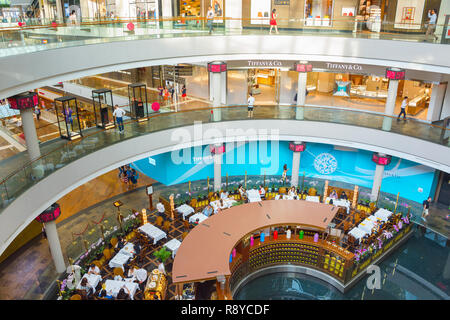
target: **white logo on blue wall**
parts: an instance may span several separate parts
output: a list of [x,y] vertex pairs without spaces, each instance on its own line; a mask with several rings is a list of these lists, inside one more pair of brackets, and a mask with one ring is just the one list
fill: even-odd
[[331,174],[335,172],[337,168],[337,161],[335,157],[329,153],[321,153],[315,158],[314,163],[314,167],[319,173],[324,174]]

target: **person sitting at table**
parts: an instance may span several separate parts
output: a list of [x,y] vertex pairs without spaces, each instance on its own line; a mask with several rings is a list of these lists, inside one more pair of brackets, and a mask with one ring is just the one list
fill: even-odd
[[246,197],[246,190],[242,187],[244,186],[240,185],[239,186],[238,190],[243,201]]
[[292,197],[296,197],[297,194],[296,193],[295,187],[293,186],[289,189],[288,194],[288,196]]
[[98,295],[100,298],[105,299],[113,299],[113,296],[111,292],[107,292],[105,289],[101,289],[101,290]]
[[[124,285],[119,291],[116,298],[118,300],[130,300],[131,298],[131,293],[129,289]],[[127,293],[124,291],[127,290]]]
[[333,190],[329,196],[330,199],[338,199],[338,196],[335,190]]
[[202,211],[202,215],[203,214],[208,217],[211,215],[212,215],[213,211],[213,210],[212,206],[208,204]]
[[266,193],[265,189],[261,184],[260,187],[259,192],[261,199],[265,199],[265,193]]
[[127,241],[122,238],[120,238],[117,244],[117,249],[120,250],[127,244]]
[[194,223],[193,221],[193,225],[196,226],[199,224],[199,219],[198,217],[195,221]]
[[329,201],[329,204],[332,205],[333,205],[333,201],[332,197]]
[[88,274],[93,274],[100,275],[100,271],[99,267],[94,264],[91,264],[88,270]]
[[90,284],[89,283],[87,278],[82,278],[82,279],[79,286],[79,290],[84,290],[85,296],[87,297],[90,293],[90,292],[94,290]]
[[228,193],[223,190],[222,190],[220,194],[220,199],[227,199],[228,197]]
[[226,208],[226,204],[225,206],[223,199],[220,199],[219,202],[219,209],[225,209]]
[[135,255],[139,255],[141,251],[141,247],[139,243],[135,243],[134,245],[133,243],[133,249],[135,253]]
[[348,196],[346,195],[345,191],[342,191],[340,198],[341,199],[348,200]]

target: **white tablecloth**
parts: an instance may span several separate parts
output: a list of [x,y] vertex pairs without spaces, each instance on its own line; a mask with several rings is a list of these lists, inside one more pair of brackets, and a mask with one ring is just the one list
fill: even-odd
[[261,198],[258,190],[254,189],[252,189],[247,191],[247,197],[250,203],[251,202],[256,202],[261,201]]
[[155,244],[160,240],[164,238],[167,238],[167,234],[163,231],[149,223],[147,223],[137,229],[144,233],[149,237],[153,239],[153,244]]
[[223,199],[223,206],[220,206],[220,200],[217,200],[210,202],[210,204],[213,208],[215,213],[217,213],[218,208],[223,209],[229,208],[237,201],[231,198],[226,198],[228,199]]
[[[82,279],[85,278],[87,279],[89,284],[93,289],[95,292],[95,289],[100,281],[101,281],[102,277],[99,275],[94,274],[90,274],[86,273],[82,278]],[[80,289],[81,280],[77,285],[76,289]]]
[[126,244],[118,253],[130,256],[131,257],[133,257],[135,253],[134,248],[134,244],[130,242]]
[[358,225],[358,228],[370,234],[371,234],[372,230],[372,229],[374,226],[374,225],[373,221],[369,220],[370,219],[366,219]]
[[109,265],[110,268],[123,267],[123,265],[127,263],[127,262],[131,257],[130,255],[121,253],[118,253],[110,260]]
[[186,204],[184,204],[175,209],[183,215],[183,219],[184,219],[190,214],[194,213],[195,211],[192,207]]
[[355,227],[348,233],[351,235],[356,239],[359,240],[363,238],[368,233],[363,230],[362,230],[357,227]]
[[387,222],[389,218],[393,213],[392,212],[382,208],[382,209],[377,210],[377,211],[374,215],[382,220],[382,221]]
[[[341,206],[349,208],[351,203],[350,202],[349,200],[341,199],[333,199],[333,205],[337,206]],[[327,205],[328,203],[331,198],[327,197],[326,200]]]
[[320,203],[320,199],[319,196],[306,196],[306,199],[304,200],[318,203]]
[[[107,293],[111,293],[114,297],[116,297],[118,293],[123,286],[125,286],[129,289],[130,293],[130,295],[133,299],[133,297],[136,292],[138,288],[138,284],[134,282],[122,281],[110,280],[106,280],[105,285],[105,289]],[[125,290],[127,294],[128,292],[129,291]]]
[[367,221],[368,220],[375,223],[376,222],[381,222],[382,220],[382,219],[373,215],[371,215],[367,217]]
[[199,220],[199,224],[200,223],[207,219],[208,217],[202,213],[197,213],[189,217],[189,221],[190,223],[194,223],[198,217]]
[[298,196],[283,195],[283,200],[298,200]]
[[172,250],[172,258],[174,258],[179,247],[180,247],[181,243],[180,241],[174,238],[174,239],[171,240],[164,244],[164,247],[167,247],[171,252]]

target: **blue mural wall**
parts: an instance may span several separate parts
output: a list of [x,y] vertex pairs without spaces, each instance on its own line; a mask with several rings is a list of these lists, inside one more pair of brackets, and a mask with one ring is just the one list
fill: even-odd
[[[304,172],[307,177],[339,181],[371,188],[376,165],[371,161],[372,153],[368,151],[317,143],[307,143],[306,149],[301,155],[300,177]],[[246,170],[248,175],[281,175],[285,163],[288,168],[288,177],[291,173],[292,163],[292,151],[289,151],[289,142],[263,142],[231,143],[226,144],[226,152],[223,157],[222,176],[244,175]],[[214,179],[213,159],[209,151],[209,146],[204,146],[179,150],[158,155],[140,160],[133,163],[134,167],[141,172],[166,185],[170,185],[207,178]],[[430,194],[433,182],[435,169],[403,159],[393,157],[391,162],[385,169],[381,190],[393,194],[400,192],[402,197],[415,201],[420,202]]]

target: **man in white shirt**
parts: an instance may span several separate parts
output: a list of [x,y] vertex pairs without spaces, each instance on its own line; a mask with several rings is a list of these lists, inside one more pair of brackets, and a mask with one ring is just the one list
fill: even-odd
[[427,29],[426,34],[426,41],[431,34],[433,36],[436,41],[439,38],[435,35],[437,16],[436,12],[434,9],[428,11],[428,16],[429,20]]
[[158,211],[160,216],[163,217],[164,217],[165,208],[163,204],[160,202],[158,202],[156,206],[156,207]]
[[260,194],[261,199],[265,199],[265,193],[266,193],[265,189],[261,184],[259,192]]
[[209,28],[209,34],[211,34],[213,30],[213,23],[214,17],[215,15],[213,10],[211,6],[209,6],[207,13],[207,25]]
[[220,194],[220,198],[224,200],[228,198],[228,193],[222,190]]
[[125,111],[122,109],[117,106],[119,105],[115,105],[113,115],[116,119],[116,121],[118,125],[119,129],[119,133],[123,133],[124,132],[123,119],[124,114],[125,116]]
[[401,104],[401,111],[399,115],[398,116],[397,120],[399,121],[402,114],[403,114],[404,119],[406,122],[406,108],[408,104],[408,98],[409,97],[405,96]]
[[250,95],[248,99],[248,117],[253,117],[253,111],[255,99],[252,94],[253,93],[248,94]]

